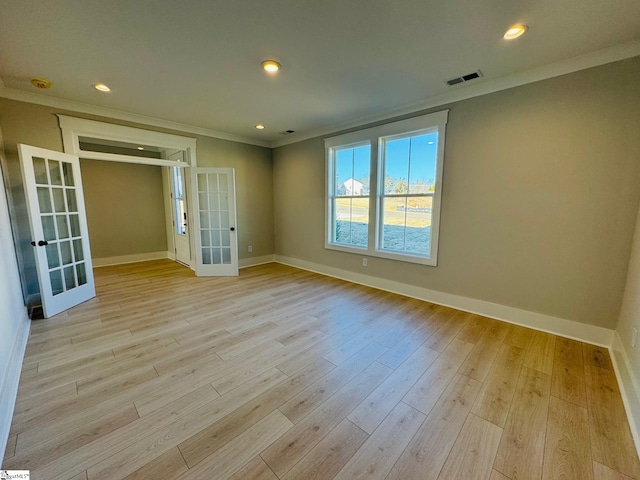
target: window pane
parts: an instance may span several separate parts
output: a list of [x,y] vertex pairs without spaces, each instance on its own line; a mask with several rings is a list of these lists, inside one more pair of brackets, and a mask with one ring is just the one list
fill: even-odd
[[385,142],[384,177],[384,194],[403,194],[408,192],[409,170],[410,146],[410,138],[403,138],[396,140],[390,140]]
[[53,216],[42,216],[41,219],[43,231],[44,240],[49,241],[56,240],[56,235]]
[[203,228],[210,228],[209,216],[209,212],[200,212],[200,227]]
[[60,262],[58,250],[56,243],[51,243],[45,246],[49,269],[55,268],[60,266]]
[[432,133],[430,134],[415,136],[411,138],[411,149],[409,175],[409,193],[421,194],[433,192],[435,189],[436,167],[437,159],[437,145],[438,133]]
[[52,292],[54,296],[63,292],[64,290],[62,282],[62,275],[60,270],[55,270],[50,272],[50,277]]
[[335,242],[341,244],[354,245],[366,247],[368,243],[369,198],[336,198],[334,203],[335,221]]
[[75,279],[75,270],[73,266],[68,267],[64,268],[64,276],[65,280],[66,290],[69,290],[75,288],[76,284]]
[[35,157],[34,156],[33,161],[35,179],[37,184],[43,184],[45,185],[49,183],[46,168],[45,160],[43,158]]
[[55,211],[61,213],[66,211],[64,196],[64,190],[59,188],[53,188],[52,191],[54,202]]
[[62,178],[60,168],[60,162],[52,160],[48,160],[49,170],[51,182],[52,185],[57,185],[62,186]]
[[58,231],[58,238],[68,238],[69,234],[68,223],[66,215],[58,215],[57,217],[56,215],[56,220]]
[[335,178],[334,191],[336,196],[352,196],[369,195],[370,161],[370,145],[358,146],[360,147],[341,149],[335,151],[335,161],[334,168]]
[[405,232],[406,220],[405,216],[406,204],[406,198],[385,198],[383,202],[383,211],[382,248],[388,250],[403,251],[405,248]]
[[38,197],[40,210],[41,213],[52,213],[52,209],[50,196],[49,189],[47,188],[38,187],[37,190]]
[[76,212],[78,211],[76,199],[76,193],[75,189],[66,189],[67,202],[69,211],[72,212]]
[[79,215],[71,215],[69,216],[71,231],[71,236],[74,237],[79,237],[80,235]]
[[82,240],[78,239],[79,240],[73,240],[74,252],[74,257],[76,262],[84,260],[83,248],[82,245]]
[[73,173],[72,164],[65,162],[63,162],[63,164],[64,182],[66,186],[74,186],[74,180]]
[[220,192],[228,192],[228,175],[226,174],[219,174],[219,188]]
[[382,241],[382,249],[387,250],[400,251],[420,255],[429,255],[430,249],[432,206],[432,197],[406,197],[398,198],[384,198]]
[[67,265],[73,262],[71,246],[71,242],[69,241],[62,241],[64,242],[60,242],[60,248],[62,259],[62,261],[63,265]]
[[83,285],[87,283],[85,266],[83,262],[80,264],[76,265],[76,271],[78,280],[78,284],[79,286]]
[[211,263],[211,249],[209,248],[202,248],[202,263],[206,265],[210,265]]

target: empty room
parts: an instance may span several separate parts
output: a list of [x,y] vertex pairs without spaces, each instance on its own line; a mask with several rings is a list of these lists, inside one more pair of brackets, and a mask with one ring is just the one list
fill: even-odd
[[640,480],[640,81],[640,3],[635,0],[603,2],[414,1],[136,1],[0,1],[0,477],[63,480],[173,479],[266,480],[474,480]]

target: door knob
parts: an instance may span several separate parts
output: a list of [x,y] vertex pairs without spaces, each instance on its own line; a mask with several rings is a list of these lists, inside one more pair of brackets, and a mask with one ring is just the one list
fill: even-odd
[[44,246],[48,245],[48,242],[46,241],[41,240],[38,242],[38,246]]
[[231,231],[235,231],[235,227],[231,227],[230,230]]

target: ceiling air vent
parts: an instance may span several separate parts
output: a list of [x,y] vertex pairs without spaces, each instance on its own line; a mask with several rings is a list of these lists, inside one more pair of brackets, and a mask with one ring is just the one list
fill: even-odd
[[446,84],[450,86],[469,81],[483,76],[481,71],[477,69],[477,71],[458,77],[445,81]]
[[288,135],[296,132],[293,130],[285,130],[287,131],[278,132],[282,135]]

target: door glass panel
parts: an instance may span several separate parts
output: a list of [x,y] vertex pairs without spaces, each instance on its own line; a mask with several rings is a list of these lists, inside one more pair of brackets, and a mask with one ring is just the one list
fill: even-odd
[[73,241],[74,253],[75,261],[78,262],[84,260],[84,257],[82,244],[82,240],[78,239]]
[[58,244],[54,243],[46,246],[46,252],[48,264],[48,269],[56,268],[60,266],[60,262],[57,245]]
[[38,187],[37,190],[39,204],[40,212],[43,213],[52,213],[52,208],[50,194],[48,188]]
[[231,252],[230,248],[222,248],[222,255],[223,263],[226,264],[230,264],[231,262]]
[[53,216],[42,216],[41,219],[43,231],[44,240],[49,241],[56,240],[56,236]]
[[69,238],[69,232],[67,219],[66,215],[58,215],[56,216],[56,220],[58,231],[58,238]]
[[205,193],[200,193],[199,196],[199,207],[201,211],[205,211],[208,210],[208,195]]
[[62,282],[62,276],[60,270],[55,270],[50,272],[50,277],[52,292],[54,296],[59,294],[63,292],[64,290]]
[[207,230],[201,230],[201,244],[203,247],[207,247],[211,245],[210,241],[210,232]]
[[220,216],[218,212],[212,212],[210,213],[211,223],[211,228],[220,228]]
[[52,185],[62,185],[62,178],[60,168],[60,162],[53,160],[48,161],[49,168],[49,172]]
[[62,241],[64,242],[60,242],[60,249],[62,260],[63,265],[67,265],[73,262],[71,246],[71,242],[69,241]]
[[76,198],[76,193],[75,189],[66,189],[67,203],[69,213],[70,212],[77,212],[78,210]]
[[207,190],[207,180],[206,175],[200,175],[202,174],[198,175],[198,188],[199,192],[206,192]]
[[202,248],[202,258],[203,264],[207,264],[207,265],[211,264],[211,252],[210,248]]
[[220,230],[214,230],[210,233],[212,233],[212,246],[219,247],[220,245]]
[[222,258],[221,253],[219,248],[215,248],[213,249],[212,250],[213,257],[212,259],[212,263],[218,265],[218,264],[222,264]]
[[224,211],[228,211],[229,209],[229,207],[228,194],[220,194],[220,210]]
[[66,186],[75,186],[74,181],[72,165],[69,163],[63,163],[64,182]]
[[75,288],[76,284],[75,279],[75,270],[73,266],[69,266],[71,267],[65,267],[64,270],[64,275],[66,290],[69,290]]
[[74,237],[79,237],[80,235],[79,215],[70,215],[69,217],[71,232],[71,236]]
[[76,264],[76,268],[78,283],[79,286],[83,285],[87,283],[86,272],[84,263]]
[[230,228],[229,217],[227,213],[228,212],[224,212],[220,214],[220,228],[226,229]]
[[215,193],[213,194],[209,194],[209,201],[210,201],[209,205],[209,209],[212,211],[218,211],[219,209],[219,204],[218,195],[219,194]]
[[219,177],[219,191],[222,192],[228,192],[228,175],[226,174],[220,174]]
[[53,196],[55,211],[59,213],[62,213],[66,211],[64,196],[64,190],[59,188],[51,188]]
[[227,247],[231,246],[230,245],[230,232],[227,230],[222,230],[220,231],[221,235],[221,245]]
[[212,193],[217,193],[218,189],[217,174],[209,174],[208,177],[208,182],[209,192]]
[[200,227],[203,228],[210,228],[209,215],[209,213],[205,211],[206,212],[200,212]]
[[47,185],[49,183],[46,168],[46,164],[44,158],[33,157],[33,162],[35,178],[37,184]]

